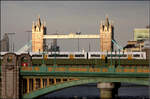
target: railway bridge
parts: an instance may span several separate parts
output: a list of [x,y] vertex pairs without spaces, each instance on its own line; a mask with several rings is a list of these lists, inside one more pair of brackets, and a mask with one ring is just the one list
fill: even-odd
[[[70,87],[84,84],[93,83],[97,83],[97,88],[101,89],[100,90],[100,95],[101,99],[112,99],[116,94],[117,96],[117,91],[119,87],[121,82],[145,85],[149,86],[149,77],[150,69],[148,66],[144,65],[148,60],[138,60],[141,61],[146,61],[139,64],[142,66],[135,66],[136,63],[130,65],[134,65],[132,66],[122,66],[122,64],[116,67],[115,67],[113,63],[112,65],[108,64],[100,64],[101,60],[97,60],[98,65],[92,66],[90,64],[73,66],[74,60],[69,59],[65,61],[70,61],[72,62],[71,66],[70,64],[62,65],[57,64],[59,60],[56,59],[56,64],[50,65],[44,64],[38,65],[34,65],[36,60],[32,60],[32,59],[29,54],[22,54],[18,56],[14,53],[8,53],[3,56],[3,60],[1,62],[1,98],[6,98],[17,99],[24,98],[22,99],[32,98],[36,98],[43,95],[59,90]],[[125,60],[130,63],[132,61],[130,60]]]

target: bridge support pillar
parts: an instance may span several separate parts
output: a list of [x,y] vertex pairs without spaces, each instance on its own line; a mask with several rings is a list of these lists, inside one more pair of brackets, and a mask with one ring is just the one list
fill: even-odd
[[19,67],[17,62],[17,58],[16,54],[12,53],[8,53],[4,55],[1,67],[1,73],[2,89],[2,94],[1,98],[4,99],[19,99]]
[[115,87],[115,84],[113,83],[98,83],[97,86],[97,88],[100,88],[100,99],[114,99],[114,95],[113,92],[112,92]]

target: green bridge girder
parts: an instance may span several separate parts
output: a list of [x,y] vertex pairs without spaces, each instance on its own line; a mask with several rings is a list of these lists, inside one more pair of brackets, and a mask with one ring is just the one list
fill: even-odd
[[[53,66],[39,66],[35,67],[31,66],[33,67],[21,67],[20,71],[20,75],[23,76],[62,76],[67,77],[67,76],[71,77],[75,76],[73,77],[139,77],[148,78],[149,76],[150,69],[147,67],[148,68],[136,67],[118,67],[116,68],[112,66],[107,67],[91,68],[87,67],[89,66],[84,67],[86,66],[79,67],[63,66],[57,66],[59,67]],[[126,72],[122,71],[125,69],[134,69],[134,72]],[[142,69],[148,70],[148,72],[137,72],[138,69],[144,70]],[[99,69],[99,71],[95,71],[93,70],[91,73],[90,69],[95,69]],[[62,69],[63,67],[64,71],[56,71],[60,69],[60,68]],[[68,71],[71,69],[75,69],[78,71]],[[86,71],[80,71],[81,68],[85,70],[86,68]],[[117,72],[117,69],[120,69],[121,71],[122,72]],[[103,69],[107,69],[107,71],[103,71]],[[49,70],[50,69],[52,70]]]
[[35,98],[49,93],[59,90],[66,88],[75,86],[85,84],[92,83],[107,82],[118,82],[129,83],[138,84],[145,85],[149,86],[149,78],[135,78],[123,77],[119,78],[121,77],[116,78],[108,77],[77,77],[81,80],[75,80],[67,82],[61,83],[54,85],[49,86],[45,88],[39,89],[35,91],[33,91],[27,94],[24,94],[23,97],[24,99],[31,98]]
[[[150,71],[148,67],[147,68],[139,67],[119,67],[115,68],[114,66],[104,67],[99,67],[100,71],[96,71],[92,72],[90,71],[88,65],[86,68],[85,66],[79,67],[62,66],[55,67],[57,66],[40,66],[36,67],[26,67],[30,69],[25,70],[22,68],[20,72],[20,75],[24,77],[37,77],[35,76],[42,77],[46,77],[51,76],[60,78],[61,77],[68,77],[79,78],[79,80],[75,80],[58,84],[49,86],[45,88],[39,89],[30,93],[26,94],[24,94],[23,98],[35,98],[42,95],[58,90],[69,87],[85,84],[91,83],[106,82],[120,82],[137,84],[146,85],[150,86],[149,79],[149,73]],[[87,70],[85,71],[69,71],[69,68],[76,68],[77,70],[81,68],[83,68]],[[127,72],[121,71],[123,72],[118,72],[117,69],[123,70],[126,69],[134,69],[134,72]],[[58,68],[62,68],[62,67],[66,70],[62,71],[57,71]],[[145,72],[140,72],[136,71],[139,69],[142,70],[149,70]],[[107,69],[107,72],[102,70],[105,69],[103,68]],[[49,68],[51,68],[51,71],[49,71]],[[39,70],[36,70],[37,69]]]

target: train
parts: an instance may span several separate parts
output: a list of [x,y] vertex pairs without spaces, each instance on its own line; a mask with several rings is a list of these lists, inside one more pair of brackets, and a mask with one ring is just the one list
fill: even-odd
[[[60,59],[106,59],[104,58],[111,59],[146,59],[146,52],[44,52],[46,53],[38,52],[29,52],[30,56],[33,58],[31,59],[55,59],[53,58]],[[9,53],[7,52],[1,52],[1,59],[3,58],[4,54]],[[22,53],[17,52],[13,52],[17,55],[21,55]],[[28,52],[24,52],[27,53],[28,53]]]

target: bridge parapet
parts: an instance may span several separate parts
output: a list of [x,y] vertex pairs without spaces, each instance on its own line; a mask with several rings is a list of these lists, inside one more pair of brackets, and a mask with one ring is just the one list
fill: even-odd
[[56,66],[58,67],[54,66],[35,66],[30,67],[21,67],[20,72],[22,76],[25,75],[62,75],[60,76],[64,75],[64,77],[67,73],[67,76],[96,76],[120,76],[141,77],[148,77],[150,72],[150,69],[148,67],[142,68],[144,67],[126,67],[120,66],[116,68],[112,66],[108,67],[102,66],[104,67],[97,67],[81,66],[82,67],[76,66]]

